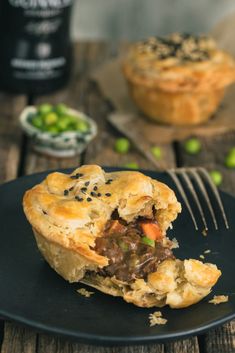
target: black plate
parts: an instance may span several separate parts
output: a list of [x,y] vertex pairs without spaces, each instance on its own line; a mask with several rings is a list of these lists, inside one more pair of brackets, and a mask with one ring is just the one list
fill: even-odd
[[[230,229],[226,231],[221,219],[220,225],[221,231],[211,231],[206,238],[201,233],[195,231],[187,210],[185,208],[174,224],[174,230],[169,233],[169,237],[176,237],[180,244],[180,248],[175,250],[176,256],[180,258],[197,258],[208,248],[212,252],[206,256],[206,261],[215,262],[224,273],[214,289],[212,294],[197,304],[185,309],[172,310],[168,307],[161,309],[164,318],[169,319],[166,325],[150,327],[148,317],[150,313],[155,312],[155,308],[149,309],[139,308],[125,302],[120,298],[115,298],[97,291],[89,299],[79,295],[75,290],[83,286],[76,284],[70,284],[54,272],[42,258],[36,246],[31,229],[23,214],[21,203],[24,192],[43,179],[47,173],[42,173],[21,178],[0,186],[0,235],[1,239],[0,254],[0,315],[5,317],[50,333],[61,335],[87,343],[107,345],[148,343],[178,339],[191,335],[195,335],[230,320],[235,317],[235,285],[234,281],[235,265],[234,257],[235,241],[234,231],[235,227],[234,211],[235,207],[235,199],[228,194],[220,193],[229,219]],[[215,294],[230,294],[229,302],[216,306],[207,302]],[[166,173],[145,172],[146,174],[163,181],[175,190],[175,187]]]

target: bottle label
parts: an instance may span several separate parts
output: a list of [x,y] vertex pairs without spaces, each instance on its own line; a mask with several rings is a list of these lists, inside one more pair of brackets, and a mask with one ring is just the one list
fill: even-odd
[[9,2],[12,6],[16,7],[20,7],[26,10],[33,9],[50,9],[57,8],[57,9],[66,7],[71,5],[73,0],[9,0]]
[[[69,24],[72,4],[75,0],[4,0],[5,2],[2,8],[2,19],[9,19],[14,25],[3,27],[0,22],[0,29],[4,27],[4,32],[0,30],[1,45],[7,49],[2,57],[0,55],[0,76],[4,78],[8,76],[12,82],[20,82],[35,83],[44,81],[52,85],[57,81],[62,80],[68,75],[71,56],[71,44],[69,34]],[[1,67],[6,69],[1,71]]]
[[22,79],[31,79],[42,80],[55,78],[60,77],[61,74],[60,69],[63,68],[66,63],[66,59],[63,57],[56,58],[44,60],[27,60],[16,58],[11,59],[11,65],[13,69],[13,74],[15,78]]
[[63,10],[71,6],[74,0],[8,0],[8,4],[17,11],[21,11],[22,12],[24,17],[27,18],[33,18],[41,20],[46,18],[50,19],[49,18],[61,15]]

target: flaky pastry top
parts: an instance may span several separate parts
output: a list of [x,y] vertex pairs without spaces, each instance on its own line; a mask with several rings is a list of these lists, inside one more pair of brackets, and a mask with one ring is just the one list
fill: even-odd
[[104,266],[108,264],[108,259],[95,253],[93,249],[97,237],[102,236],[106,224],[115,210],[123,220],[130,222],[139,216],[156,218],[164,234],[181,209],[180,205],[177,201],[174,192],[164,184],[136,171],[126,171],[107,173],[100,167],[96,165],[85,165],[68,174],[54,172],[48,175],[42,182],[26,192],[23,201],[24,210],[27,218],[35,230],[50,241],[81,254],[99,266]]
[[151,87],[156,86],[163,90],[173,91],[198,90],[204,90],[209,89],[212,85],[216,85],[217,89],[222,88],[235,80],[235,63],[232,57],[227,53],[219,49],[214,41],[211,37],[204,35],[192,35],[186,34],[174,33],[165,37],[151,37],[144,41],[138,42],[131,45],[127,56],[123,64],[124,73],[128,80],[134,83],[142,84]]

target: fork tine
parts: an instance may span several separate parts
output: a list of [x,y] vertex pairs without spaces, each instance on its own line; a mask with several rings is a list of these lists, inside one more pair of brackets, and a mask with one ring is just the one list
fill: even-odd
[[[197,206],[203,222],[205,230],[208,230],[208,228],[204,213],[200,202],[198,196],[192,183],[188,175],[187,174],[185,169],[183,169],[180,171],[179,172],[182,176],[192,195]],[[190,169],[189,169],[186,171],[190,172]]]
[[171,170],[167,170],[167,172],[175,183],[176,186],[184,201],[189,212],[193,222],[196,230],[198,230],[198,226],[195,218],[191,207],[189,203],[189,201],[185,193],[181,183],[176,173],[176,170],[174,169],[169,169]]
[[203,210],[197,194],[190,178],[187,173],[191,174],[200,190],[206,202],[208,207],[216,230],[218,230],[218,225],[213,207],[203,181],[204,179],[209,183],[210,187],[213,192],[219,206],[225,225],[226,229],[229,229],[229,226],[227,218],[220,195],[216,187],[212,181],[210,176],[206,169],[202,167],[192,167],[190,168],[181,168],[171,169],[167,171],[175,183],[177,188],[181,195],[187,207],[193,222],[196,230],[198,230],[198,226],[191,207],[190,204],[179,177],[176,175],[178,174],[181,176],[189,189],[192,195],[200,213],[205,229],[208,230],[207,224]]
[[222,214],[223,219],[225,224],[226,229],[229,229],[229,226],[227,218],[222,201],[218,191],[216,187],[212,181],[210,176],[205,168],[200,167],[198,168],[203,175],[206,179],[210,186],[212,190],[213,191],[217,201]]
[[193,176],[196,181],[198,186],[200,189],[203,196],[206,201],[208,207],[214,224],[216,230],[218,230],[218,224],[215,215],[214,210],[211,203],[207,192],[200,175],[198,174],[197,169],[198,168],[190,168],[189,171]]

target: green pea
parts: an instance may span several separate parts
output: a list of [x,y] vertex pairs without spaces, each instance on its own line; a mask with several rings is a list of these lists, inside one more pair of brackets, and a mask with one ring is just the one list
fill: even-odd
[[72,115],[68,115],[66,116],[70,119],[70,123],[74,123],[75,125],[77,122],[78,121],[83,121],[85,120],[81,119],[77,116]]
[[68,112],[68,108],[65,104],[61,103],[57,105],[56,104],[55,109],[56,113],[60,115],[66,114]]
[[41,129],[43,129],[43,125],[44,125],[42,117],[40,115],[36,115],[36,116],[32,118],[31,122],[34,127]]
[[116,152],[117,152],[121,154],[125,154],[129,151],[130,147],[130,143],[128,139],[126,138],[118,138],[115,142],[114,148]]
[[49,113],[53,111],[53,106],[51,104],[45,103],[46,104],[41,104],[38,108],[38,112],[43,115]]
[[201,142],[196,138],[191,138],[186,141],[185,140],[184,147],[185,151],[189,154],[195,155],[199,153],[201,149]]
[[154,157],[158,160],[160,160],[162,157],[162,149],[158,146],[153,146],[151,149],[151,151]]
[[44,118],[45,125],[48,126],[55,124],[58,120],[58,115],[56,113],[52,112],[50,113],[49,113],[45,115],[44,115],[43,119]]
[[86,121],[82,120],[78,120],[76,123],[76,130],[84,133],[88,131],[89,129],[88,123]]
[[139,165],[135,162],[130,162],[123,165],[124,168],[136,170],[139,169]]
[[216,186],[219,186],[222,182],[223,178],[222,174],[218,171],[217,170],[213,170],[209,172],[209,173],[211,177],[211,178]]
[[56,125],[52,126],[54,125],[50,126],[48,126],[46,130],[46,132],[48,132],[56,134],[60,132],[57,126]]
[[61,117],[58,119],[57,126],[61,131],[65,131],[69,129],[70,123],[70,118],[68,116],[65,116]]
[[235,148],[231,148],[227,155],[226,154],[225,163],[226,167],[231,168],[235,168]]
[[153,247],[155,247],[155,241],[145,236],[144,235],[141,239],[142,243],[144,243],[146,245]]

